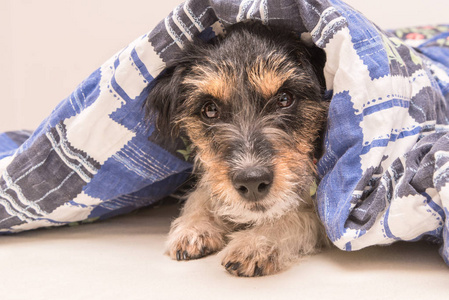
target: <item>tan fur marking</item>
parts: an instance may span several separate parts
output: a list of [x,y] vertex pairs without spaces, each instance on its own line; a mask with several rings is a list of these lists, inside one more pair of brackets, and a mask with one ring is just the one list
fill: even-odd
[[287,68],[280,66],[285,62],[285,58],[280,55],[272,54],[267,58],[261,58],[257,59],[256,63],[247,69],[248,77],[250,83],[256,91],[263,95],[265,99],[268,99],[275,95],[289,77],[293,76],[295,68],[291,67]]
[[193,69],[192,73],[196,76],[190,76],[185,78],[183,84],[188,85],[193,85],[196,89],[196,93],[208,94],[212,96],[217,99],[225,100],[229,98],[230,93],[231,93],[236,81],[235,76],[224,69],[219,69],[218,71],[212,70],[208,68],[198,66]]

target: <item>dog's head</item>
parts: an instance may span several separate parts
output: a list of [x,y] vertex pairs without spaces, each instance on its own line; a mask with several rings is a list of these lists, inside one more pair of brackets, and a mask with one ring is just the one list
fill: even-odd
[[295,34],[285,30],[267,27],[259,23],[233,25],[227,36],[212,43],[195,42],[185,48],[182,55],[168,67],[164,73],[156,79],[146,104],[149,115],[156,116],[156,127],[160,135],[169,139],[183,131],[189,137],[196,150],[196,165],[201,174],[201,184],[207,185],[220,213],[236,221],[253,221],[264,216],[276,216],[305,201],[314,178],[313,156],[319,134],[325,123],[327,106],[322,100],[324,80],[322,73],[325,57],[321,49],[306,47]]

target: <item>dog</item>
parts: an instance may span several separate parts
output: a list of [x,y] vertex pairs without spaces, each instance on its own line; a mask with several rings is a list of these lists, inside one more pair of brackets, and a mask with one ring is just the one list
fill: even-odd
[[326,58],[322,50],[302,42],[298,35],[285,28],[264,25],[259,21],[231,25],[226,31],[226,36],[217,38],[210,42],[198,40],[185,46],[181,55],[167,66],[164,72],[153,81],[145,107],[149,119],[153,119],[159,136],[170,140],[184,133],[191,142],[194,150],[194,172],[198,177],[198,182],[188,197],[179,217],[172,223],[167,243],[167,255],[179,261],[197,259],[221,250],[223,268],[233,275],[250,277],[274,274],[285,269],[302,257],[316,252],[328,243],[323,226],[318,218],[310,190],[316,179],[314,160],[320,151],[320,136],[326,124],[328,104],[323,100],[324,84],[323,68]]

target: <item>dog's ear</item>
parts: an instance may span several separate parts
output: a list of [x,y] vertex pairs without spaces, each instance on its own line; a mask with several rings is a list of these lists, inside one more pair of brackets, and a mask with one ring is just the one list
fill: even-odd
[[146,118],[155,125],[157,140],[174,139],[179,136],[179,126],[176,121],[176,117],[181,101],[182,103],[181,94],[182,96],[181,88],[183,75],[182,66],[173,66],[166,69],[157,77],[152,81],[149,87],[150,91],[148,96],[144,104],[144,108],[146,113]]
[[324,92],[326,86],[325,81],[324,73],[323,71],[325,66],[326,60],[326,55],[324,51],[320,48],[314,45],[310,45],[312,46],[305,46],[307,47],[307,51],[309,54],[309,60],[311,63],[314,71],[317,77],[318,77],[319,83],[322,88],[323,92]]

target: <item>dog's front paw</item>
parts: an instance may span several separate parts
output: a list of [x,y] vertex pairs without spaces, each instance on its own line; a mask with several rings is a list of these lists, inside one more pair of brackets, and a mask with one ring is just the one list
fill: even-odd
[[186,260],[197,259],[205,256],[220,250],[223,248],[224,244],[223,234],[220,229],[214,227],[207,224],[195,224],[197,225],[184,224],[181,222],[176,223],[176,220],[169,235],[169,238],[167,244],[167,253],[172,259],[181,260]]
[[254,245],[248,245],[248,243],[231,243],[224,251],[224,255],[221,263],[230,274],[239,276],[248,277],[261,276],[274,274],[280,271],[284,267],[281,265],[279,249],[276,248],[278,247],[265,245],[256,248]]

